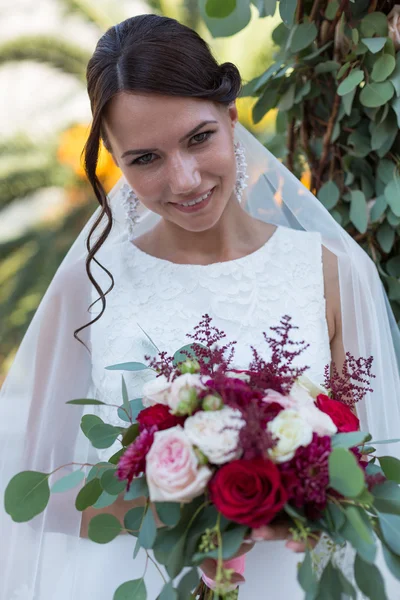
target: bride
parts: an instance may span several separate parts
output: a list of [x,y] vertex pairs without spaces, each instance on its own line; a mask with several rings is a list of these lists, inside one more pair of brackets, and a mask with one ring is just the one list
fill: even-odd
[[[104,368],[119,363],[144,360],[144,356],[155,352],[154,345],[170,353],[189,342],[186,336],[207,312],[230,340],[237,340],[236,367],[246,367],[251,357],[250,343],[267,355],[262,334],[288,313],[298,327],[298,337],[310,343],[298,364],[310,366],[307,375],[317,383],[324,383],[324,367],[334,361],[340,370],[348,350],[356,356],[374,356],[375,389],[357,409],[362,427],[380,438],[395,438],[400,428],[398,353],[400,347],[397,327],[379,277],[370,259],[319,203],[239,122],[235,102],[241,87],[240,73],[232,63],[218,65],[205,42],[193,31],[171,19],[152,15],[131,18],[108,30],[99,41],[87,69],[88,92],[94,119],[85,148],[86,172],[100,205],[64,259],[40,306],[21,345],[1,393],[2,486],[18,471],[33,470],[49,473],[65,463],[57,477],[77,468],[70,463],[92,464],[113,455],[113,448],[95,451],[80,430],[81,408],[64,404],[73,398],[92,398],[121,405],[121,372]],[[148,600],[155,600],[164,586],[157,567],[141,550],[133,562],[134,538],[123,534],[110,544],[98,545],[87,538],[87,526],[92,515],[107,511],[121,518],[133,503],[120,499],[114,504],[89,508],[81,514],[73,507],[77,489],[63,494],[52,494],[47,510],[27,524],[16,524],[4,513],[1,589],[1,600],[82,600],[87,598],[111,600],[114,590],[126,581],[144,577]],[[305,596],[296,580],[296,566],[304,546],[291,540],[286,526],[276,525],[253,531],[254,545],[247,543],[245,573],[234,578],[240,585],[240,599],[300,600]],[[107,198],[97,177],[96,167],[101,139],[124,175]],[[138,397],[149,372],[124,373],[130,399]],[[122,425],[114,409],[99,405],[96,413],[109,423]],[[386,574],[386,591],[390,599],[400,598],[397,584]],[[212,578],[214,565],[205,562],[203,569]]]

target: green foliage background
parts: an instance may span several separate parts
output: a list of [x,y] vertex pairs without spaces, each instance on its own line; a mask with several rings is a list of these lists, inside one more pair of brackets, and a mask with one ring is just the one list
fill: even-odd
[[252,113],[255,124],[270,110],[277,107],[276,135],[269,144],[271,151],[285,162],[289,169],[299,177],[309,167],[311,174],[310,188],[334,217],[373,258],[387,291],[396,317],[400,323],[400,178],[399,174],[400,156],[400,54],[395,34],[390,32],[389,25],[396,26],[396,2],[384,0],[231,0],[225,3],[214,0],[199,0],[200,12],[214,37],[232,35],[248,25],[252,9],[257,8],[260,19],[268,19],[278,9],[283,20],[273,31],[272,37],[277,49],[272,64],[244,86],[242,95],[257,97]]

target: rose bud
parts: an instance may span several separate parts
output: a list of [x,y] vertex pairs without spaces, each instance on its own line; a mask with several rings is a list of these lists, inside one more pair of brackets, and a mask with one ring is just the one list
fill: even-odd
[[182,416],[185,415],[191,415],[196,409],[199,405],[199,398],[196,389],[187,387],[182,387],[179,393],[179,400],[178,404],[176,408],[173,412],[173,414]]
[[209,394],[204,398],[202,403],[202,407],[204,411],[214,411],[221,410],[223,407],[223,402],[221,397],[216,395],[213,395]]
[[183,374],[189,373],[191,374],[198,373],[200,370],[200,365],[198,361],[194,359],[187,359],[187,360],[180,364],[179,367],[179,371]]

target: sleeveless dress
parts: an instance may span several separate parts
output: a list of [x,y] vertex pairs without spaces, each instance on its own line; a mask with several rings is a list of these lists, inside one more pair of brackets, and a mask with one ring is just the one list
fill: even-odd
[[[112,265],[115,287],[107,297],[107,308],[101,319],[91,326],[91,338],[93,369],[93,397],[110,403],[121,404],[121,372],[105,370],[105,366],[131,361],[144,362],[144,354],[155,355],[155,350],[144,331],[158,347],[171,353],[192,341],[186,336],[207,312],[212,318],[212,324],[226,332],[227,341],[236,340],[234,366],[241,368],[247,367],[252,357],[250,345],[254,345],[266,359],[269,354],[269,348],[263,338],[262,332],[272,333],[269,328],[278,325],[281,317],[287,314],[298,328],[293,334],[293,339],[305,340],[311,345],[296,361],[299,366],[309,365],[307,375],[317,383],[323,383],[324,368],[331,358],[327,324],[322,263],[321,237],[319,233],[298,231],[279,226],[265,245],[251,254],[234,260],[206,265],[178,264],[148,255],[130,242],[117,269]],[[81,539],[82,569],[76,576],[79,592],[74,598],[98,598],[102,600],[112,600],[114,590],[123,582],[141,577],[145,569],[145,556],[143,551],[132,561],[135,539],[127,535],[122,535],[104,547],[85,539]],[[245,575],[246,583],[240,589],[240,600],[272,599],[303,600],[304,594],[296,581],[296,566],[301,557],[285,548],[283,542],[260,542],[247,554]],[[143,382],[155,377],[151,371],[123,372],[130,399],[140,397]],[[155,600],[163,586],[162,578],[149,560],[145,578],[148,600]],[[105,421],[121,425],[115,409],[99,406],[97,412]],[[120,448],[116,446],[99,452],[97,459],[104,460]]]

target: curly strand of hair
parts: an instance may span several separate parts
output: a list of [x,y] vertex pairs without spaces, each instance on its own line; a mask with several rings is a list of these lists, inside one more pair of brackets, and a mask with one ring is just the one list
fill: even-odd
[[[86,259],[86,271],[90,281],[98,293],[100,297],[89,305],[88,312],[100,299],[102,306],[100,313],[93,319],[74,331],[74,336],[79,342],[83,344],[90,353],[88,346],[81,340],[77,334],[99,320],[104,313],[106,308],[106,295],[114,288],[114,278],[110,271],[97,260],[95,256],[107,238],[112,228],[113,221],[111,209],[107,201],[107,195],[96,174],[96,169],[98,158],[100,142],[100,119],[94,119],[91,130],[83,151],[85,158],[85,170],[88,178],[95,192],[95,194],[102,209],[98,217],[92,226],[86,241],[86,245],[88,252]],[[94,277],[92,270],[92,262],[94,262],[111,278],[111,283],[108,289],[104,292]],[[92,246],[92,237],[103,220],[105,215],[108,220],[101,234]]]

